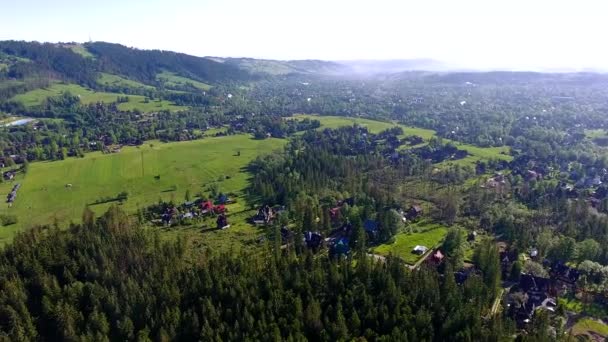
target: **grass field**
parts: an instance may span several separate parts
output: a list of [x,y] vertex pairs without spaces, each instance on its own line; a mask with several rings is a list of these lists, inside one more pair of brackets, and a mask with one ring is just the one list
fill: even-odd
[[[278,139],[255,140],[244,134],[184,142],[168,143],[151,142],[139,147],[125,147],[120,153],[112,154],[91,153],[80,159],[72,158],[61,161],[31,163],[28,175],[18,177],[16,181],[22,183],[17,199],[11,209],[5,205],[0,208],[0,214],[10,213],[18,217],[19,222],[15,225],[0,228],[0,245],[11,239],[15,232],[33,225],[52,222],[56,219],[60,222],[79,221],[85,205],[103,197],[114,197],[122,191],[127,191],[129,196],[123,207],[128,211],[156,202],[161,198],[167,200],[183,201],[186,190],[190,190],[192,196],[204,191],[209,184],[216,182],[220,191],[240,193],[245,188],[249,174],[243,171],[243,167],[260,154],[281,148],[287,141]],[[0,183],[0,195],[5,196],[13,186],[13,182]],[[245,209],[244,200],[240,200],[229,209],[235,213]],[[95,212],[100,213],[106,210],[111,204],[91,205]],[[241,151],[241,156],[235,156],[236,151]],[[73,184],[68,189],[65,184]],[[154,176],[161,176],[158,181]]]
[[[116,102],[118,96],[123,96],[122,94],[102,92],[96,92],[74,84],[68,84],[56,83],[47,88],[43,88],[30,91],[23,94],[16,95],[12,100],[20,102],[25,106],[31,108],[42,104],[45,99],[49,97],[58,96],[65,92],[69,92],[75,95],[79,95],[82,103],[89,104],[87,103],[102,102],[109,103]],[[156,100],[145,103],[145,97],[137,95],[127,95],[131,101],[119,104],[118,108],[122,110],[132,110],[137,109],[143,112],[150,112],[164,110],[170,110],[175,111],[185,109],[185,107],[175,105],[167,101],[160,101]]]
[[[367,127],[371,133],[377,133],[396,126],[401,127],[405,133],[401,136],[417,135],[428,141],[437,134],[434,130],[419,128],[391,123],[361,118],[357,118],[337,116],[323,116],[299,114],[293,116],[296,118],[307,118],[319,120],[322,123],[319,129],[332,128],[336,128],[350,125],[357,124]],[[479,160],[499,159],[508,161],[512,160],[512,156],[508,155],[509,148],[505,146],[501,147],[480,147],[468,144],[452,141],[459,149],[465,150],[470,154],[463,159],[452,161],[446,161],[437,165],[459,164],[462,166],[466,165],[473,166]],[[443,138],[444,142],[448,142],[452,140]],[[402,148],[411,148],[406,146],[402,146]],[[424,146],[421,144],[414,147]]]
[[78,44],[70,44],[68,47],[74,52],[86,58],[90,58],[92,59],[96,57],[83,46],[84,45]]
[[385,256],[391,254],[399,257],[407,263],[412,265],[422,257],[411,252],[416,245],[421,245],[432,248],[439,244],[447,234],[448,228],[439,224],[422,222],[414,224],[414,225],[419,231],[411,234],[405,233],[400,233],[395,236],[395,241],[390,244],[383,244],[373,248],[372,251],[373,253]]
[[135,81],[124,78],[116,75],[105,73],[100,73],[100,78],[96,81],[100,84],[111,86],[123,87],[134,88],[139,88],[154,89],[154,87]]
[[187,84],[190,84],[198,89],[206,91],[210,89],[211,85],[191,79],[184,77],[182,77],[170,72],[163,72],[156,75],[157,80],[161,81],[166,87],[170,87],[183,86]]

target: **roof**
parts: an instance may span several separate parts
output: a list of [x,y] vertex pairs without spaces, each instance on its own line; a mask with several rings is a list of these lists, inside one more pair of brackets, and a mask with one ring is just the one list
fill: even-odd
[[427,251],[429,249],[425,246],[420,245],[416,245],[413,250],[413,251],[417,252],[421,252],[423,253]]
[[420,205],[412,205],[410,209],[412,209],[417,212],[422,212],[423,209],[422,208]]
[[433,254],[433,258],[439,261],[441,261],[444,257],[444,255],[440,252],[442,251],[438,250]]
[[372,220],[369,219],[364,222],[364,228],[366,232],[374,232],[378,230],[378,222],[373,220]]

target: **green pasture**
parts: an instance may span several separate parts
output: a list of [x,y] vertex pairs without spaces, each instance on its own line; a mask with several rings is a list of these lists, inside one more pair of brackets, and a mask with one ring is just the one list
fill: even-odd
[[163,83],[166,87],[170,87],[183,86],[189,84],[201,90],[208,91],[211,87],[211,85],[191,79],[185,77],[179,76],[173,73],[167,71],[160,73],[156,76],[157,80]]
[[[85,104],[99,102],[111,103],[117,101],[118,96],[126,96],[122,94],[103,92],[96,92],[75,84],[70,84],[56,83],[48,87],[37,89],[21,94],[14,96],[12,100],[20,102],[25,106],[30,108],[41,105],[46,98],[58,96],[65,92],[70,92],[71,94],[80,96],[81,102]],[[151,100],[146,103],[144,96],[136,95],[127,95],[131,101],[119,104],[118,108],[122,110],[133,110],[137,109],[143,112],[150,112],[164,110],[170,110],[175,111],[185,109],[185,107],[175,105],[168,101],[162,100]]]
[[123,87],[132,88],[139,88],[154,89],[154,87],[139,82],[124,78],[120,76],[106,73],[100,73],[100,78],[96,81],[100,84],[111,86]]
[[[7,243],[17,231],[35,225],[57,221],[62,224],[70,221],[79,222],[84,206],[104,197],[112,198],[122,191],[128,191],[128,199],[121,207],[131,212],[162,199],[183,202],[186,190],[190,190],[192,198],[199,193],[206,194],[209,186],[215,182],[221,192],[241,194],[250,176],[243,168],[260,154],[279,149],[285,144],[285,140],[276,139],[256,140],[247,135],[234,135],[185,142],[165,143],[151,142],[139,147],[124,147],[121,152],[113,154],[91,153],[82,158],[71,158],[61,161],[32,163],[26,176],[19,175],[15,181],[22,184],[14,205],[10,208],[5,204],[0,209],[0,214],[10,214],[18,216],[18,224],[0,227],[0,244]],[[228,208],[235,213],[247,209],[243,198],[238,198],[237,203]],[[10,192],[14,182],[5,182],[0,185],[0,193],[4,196]],[[97,213],[101,213],[116,202],[89,206]],[[240,150],[240,156],[235,155]]]
[[409,264],[413,265],[419,260],[421,256],[411,252],[416,245],[422,245],[431,249],[438,245],[444,238],[448,232],[448,228],[440,224],[424,222],[412,224],[414,232],[410,233],[403,232],[395,235],[394,242],[387,244],[383,244],[372,248],[372,253],[387,256],[391,254],[400,258]]

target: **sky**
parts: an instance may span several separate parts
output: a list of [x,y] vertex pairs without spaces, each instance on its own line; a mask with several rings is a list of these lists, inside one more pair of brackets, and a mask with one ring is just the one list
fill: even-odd
[[533,70],[540,69],[608,69],[608,46],[606,36],[608,32],[608,2],[600,0],[422,0],[418,1],[400,0],[309,0],[303,1],[281,0],[109,0],[98,1],[77,0],[0,0],[0,40],[8,39],[65,42],[108,41],[138,48],[170,50],[201,56],[244,57],[279,59],[313,59],[336,60],[431,58],[459,68]]

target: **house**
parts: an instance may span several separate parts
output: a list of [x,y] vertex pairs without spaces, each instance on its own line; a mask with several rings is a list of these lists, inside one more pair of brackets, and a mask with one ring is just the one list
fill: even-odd
[[430,260],[435,263],[438,264],[440,264],[443,260],[445,256],[443,254],[440,250],[436,250],[431,256]]
[[408,218],[406,219],[412,220],[420,216],[423,212],[422,206],[418,205],[412,205],[407,212],[406,216]]
[[378,222],[373,220],[367,219],[364,223],[363,227],[365,231],[370,239],[371,240],[375,240],[378,234]]
[[554,263],[551,267],[551,271],[550,273],[553,279],[560,285],[569,287],[575,285],[580,275],[579,271],[575,268],[572,268],[563,263],[559,261]]
[[216,221],[217,227],[217,229],[225,229],[230,227],[227,218],[225,214],[220,214],[217,219]]
[[517,324],[520,328],[525,326],[530,323],[536,310],[540,309],[554,312],[557,305],[555,299],[551,295],[553,292],[553,287],[550,279],[539,277],[529,274],[522,274],[518,286],[512,290],[507,299],[510,315],[514,318]]
[[477,232],[475,231],[473,231],[469,233],[467,237],[467,241],[469,242],[473,242],[475,241],[477,236]]
[[211,200],[208,200],[201,203],[201,209],[203,214],[209,213],[213,212],[214,206]]
[[348,255],[350,251],[349,240],[349,239],[345,237],[340,237],[342,238],[334,239],[331,245],[330,246],[330,251],[329,249],[330,256],[335,257],[340,256],[344,256]]
[[314,249],[316,250],[321,247],[323,243],[323,239],[322,235],[318,232],[317,232],[308,231],[304,233],[304,240],[308,248]]
[[7,171],[3,173],[3,176],[5,180],[12,180],[15,176],[15,171],[11,170],[12,171]]
[[257,213],[253,218],[253,223],[257,225],[261,225],[270,223],[275,217],[276,215],[275,210],[268,205],[265,205],[260,208]]
[[421,255],[425,254],[428,250],[428,248],[424,246],[420,245],[416,245],[412,251],[412,253],[416,254]]

